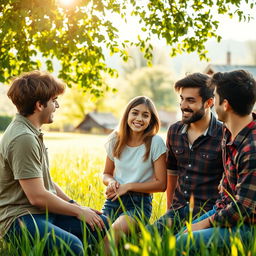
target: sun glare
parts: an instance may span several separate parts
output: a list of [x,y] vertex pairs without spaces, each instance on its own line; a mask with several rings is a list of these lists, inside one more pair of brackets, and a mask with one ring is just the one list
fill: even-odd
[[74,2],[74,0],[59,0],[60,4],[68,6],[68,5],[72,5]]

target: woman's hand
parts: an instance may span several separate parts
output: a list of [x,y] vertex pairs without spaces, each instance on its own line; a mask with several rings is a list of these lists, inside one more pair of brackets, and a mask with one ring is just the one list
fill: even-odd
[[119,184],[119,187],[117,188],[115,192],[114,191],[109,193],[106,193],[108,199],[111,199],[112,197],[112,201],[115,201],[119,197],[125,194],[129,191],[128,186],[128,184]]
[[110,193],[114,193],[112,192],[116,193],[117,189],[118,189],[120,184],[116,180],[112,180],[114,181],[109,182],[108,186],[107,186],[105,194],[108,195]]

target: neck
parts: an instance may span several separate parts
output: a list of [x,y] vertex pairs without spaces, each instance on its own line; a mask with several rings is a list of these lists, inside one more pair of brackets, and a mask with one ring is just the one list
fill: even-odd
[[39,130],[40,129],[42,125],[38,119],[33,113],[32,115],[31,115],[27,117],[26,118],[33,124],[35,128]]
[[208,110],[206,110],[206,112],[202,119],[199,120],[195,122],[190,124],[189,127],[189,129],[194,131],[203,133],[209,126],[211,119],[211,113],[210,109]]
[[226,127],[228,128],[231,133],[232,137],[232,140],[234,140],[234,139],[242,129],[246,127],[253,119],[252,114],[247,115],[242,117],[232,112],[227,116],[227,120],[225,122]]
[[131,132],[130,136],[129,137],[128,143],[134,145],[140,144],[144,141],[142,139],[143,137],[143,133],[137,133]]

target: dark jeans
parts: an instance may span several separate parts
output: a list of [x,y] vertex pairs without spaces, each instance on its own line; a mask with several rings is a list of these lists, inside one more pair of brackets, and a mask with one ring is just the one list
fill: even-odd
[[[186,249],[190,249],[194,252],[200,249],[200,244],[204,244],[206,247],[210,247],[210,245],[214,243],[218,248],[224,248],[225,246],[230,247],[230,243],[233,236],[236,236],[246,245],[250,243],[250,239],[254,239],[255,230],[255,226],[247,224],[237,225],[239,226],[227,227],[211,227],[193,232],[193,243],[187,244],[189,233],[183,233],[185,227],[181,230],[180,234],[175,235],[177,239],[176,244],[177,249],[182,255],[182,251],[184,251],[184,247]],[[191,223],[196,223],[201,221],[211,216],[217,212],[214,206],[213,209],[207,212],[198,218]]]
[[87,241],[87,245],[94,245],[100,238],[104,236],[106,231],[108,228],[108,222],[106,216],[100,215],[105,224],[106,229],[100,232],[99,230],[92,231],[90,227],[79,220],[76,217],[56,214],[37,214],[32,215],[28,214],[20,217],[14,221],[5,238],[8,241],[16,241],[17,236],[21,241],[23,236],[24,239],[24,231],[22,227],[23,223],[29,233],[30,240],[33,240],[38,234],[40,239],[45,238],[46,242],[45,254],[47,255],[51,252],[53,248],[57,248],[65,251],[65,255],[70,255],[68,251],[70,249],[76,255],[84,255],[84,246],[83,241]]
[[189,205],[187,205],[183,207],[176,210],[172,209],[168,210],[166,214],[162,216],[151,225],[147,225],[146,227],[150,232],[152,234],[157,231],[162,237],[165,234],[170,232],[171,229],[175,235],[177,233],[181,230],[180,229],[184,227],[185,221],[189,220]]
[[150,194],[134,192],[128,192],[128,193],[122,196],[118,199],[112,202],[110,199],[107,199],[104,204],[102,211],[104,215],[108,216],[111,220],[113,223],[119,216],[123,215],[127,215],[131,217],[146,223],[148,222],[151,216],[152,210],[152,195]]

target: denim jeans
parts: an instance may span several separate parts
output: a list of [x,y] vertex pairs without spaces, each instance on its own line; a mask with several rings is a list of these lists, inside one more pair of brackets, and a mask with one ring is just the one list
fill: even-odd
[[[212,227],[196,231],[193,232],[193,238],[194,240],[192,245],[191,243],[191,249],[195,249],[195,250],[200,248],[200,243],[203,242],[208,248],[212,242],[220,248],[222,248],[226,246],[230,246],[230,237],[233,235],[239,236],[244,243],[248,243],[253,236],[254,229],[255,228],[251,225],[244,224],[239,226],[233,226],[232,228],[218,227]],[[188,233],[183,234],[184,229],[179,233],[181,234],[176,235],[177,241],[177,249],[181,251],[186,246],[188,239]],[[216,211],[215,206],[214,208],[193,221],[192,223],[196,223],[213,215]]]
[[122,196],[118,199],[112,202],[110,198],[106,200],[102,209],[103,214],[109,217],[113,223],[119,216],[123,215],[127,215],[143,222],[148,222],[151,216],[152,210],[152,195],[143,193],[132,192],[128,192],[128,193]]
[[153,233],[157,231],[161,236],[167,235],[170,231],[171,229],[174,233],[174,234],[178,233],[183,226],[185,225],[185,221],[188,220],[189,216],[189,205],[187,205],[183,207],[176,210],[172,209],[168,210],[166,214],[162,216],[152,224],[148,224],[146,227],[152,235]]
[[[75,217],[50,213],[49,215],[43,214],[36,214],[30,215],[30,214],[22,216],[15,220],[11,227],[4,238],[8,241],[15,241],[12,236],[18,237],[18,239],[22,239],[23,234],[21,222],[25,226],[27,230],[34,239],[38,231],[40,238],[47,237],[46,247],[45,250],[45,254],[48,255],[54,247],[59,249],[64,247],[65,249],[65,244],[69,246],[72,251],[75,255],[84,255],[84,249],[83,240],[85,235],[86,240],[88,245],[92,245],[96,243],[99,239],[99,235],[103,237],[107,228],[108,228],[108,223],[107,219],[104,215],[100,215],[105,224],[106,229],[101,232],[97,230],[93,231],[90,226],[85,224],[81,221]],[[70,255],[66,250],[64,255]]]

